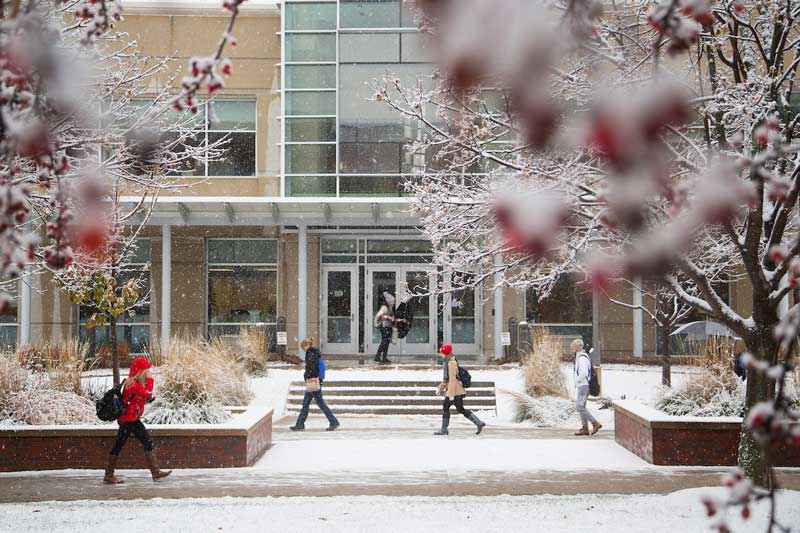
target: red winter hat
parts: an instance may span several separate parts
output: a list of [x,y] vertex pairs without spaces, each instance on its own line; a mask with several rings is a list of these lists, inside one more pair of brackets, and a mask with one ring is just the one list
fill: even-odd
[[132,378],[141,372],[148,369],[152,367],[152,366],[148,360],[144,358],[139,357],[134,359],[131,365],[129,373],[129,377]]
[[446,356],[450,356],[452,354],[453,348],[452,350],[452,345],[448,344],[444,345],[440,348],[440,353]]

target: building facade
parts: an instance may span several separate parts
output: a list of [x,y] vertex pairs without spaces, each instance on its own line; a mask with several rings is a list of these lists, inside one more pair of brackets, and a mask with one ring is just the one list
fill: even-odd
[[[180,181],[193,187],[159,198],[140,246],[140,265],[150,264],[151,303],[119,326],[118,336],[132,354],[173,335],[234,335],[244,326],[264,327],[273,333],[285,319],[289,351],[297,351],[299,338],[314,336],[325,353],[350,355],[375,353],[380,337],[372,321],[385,291],[400,296],[428,286],[435,275],[449,276],[431,264],[430,244],[422,239],[401,184],[432,162],[429,153],[410,154],[404,147],[424,132],[371,97],[383,76],[397,77],[403,84],[430,83],[423,76],[431,71],[430,58],[403,0],[285,0],[281,3],[249,0],[234,28],[239,46],[227,49],[234,62],[234,74],[203,116],[204,135],[211,139],[228,135],[232,141],[226,160],[190,167]],[[459,354],[490,357],[503,350],[501,339],[511,319],[544,325],[561,336],[582,336],[608,355],[622,357],[655,354],[657,331],[647,317],[584,293],[573,277],[562,279],[551,297],[541,302],[533,292],[474,290],[414,298],[414,325],[408,337],[392,345],[390,353],[398,358],[433,355],[442,343],[452,343]],[[129,0],[120,29],[139,42],[145,55],[174,58],[176,68],[214,48],[228,21],[215,2]],[[47,275],[35,275],[21,286],[20,305],[0,315],[0,339],[6,344],[59,340],[76,335],[98,347],[109,340],[109,330],[85,328],[86,314],[50,285]],[[744,289],[731,290],[732,300],[736,298]],[[620,295],[631,302],[636,295]]]

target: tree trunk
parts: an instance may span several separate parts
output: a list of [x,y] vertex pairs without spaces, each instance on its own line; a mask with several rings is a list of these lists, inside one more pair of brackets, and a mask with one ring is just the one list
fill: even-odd
[[671,328],[669,324],[662,327],[662,383],[664,386],[671,387],[671,362],[669,342],[669,332]]
[[119,354],[116,327],[117,323],[116,317],[112,316],[109,321],[111,332],[111,345],[112,365],[113,379],[114,387],[120,383]]
[[[767,488],[771,482],[770,469],[770,462],[764,450],[753,438],[749,430],[743,422],[738,453],[738,464],[741,470],[756,484]],[[778,321],[776,312],[761,313],[764,320],[760,321],[756,318],[757,328],[753,335],[745,340],[748,349],[758,360],[767,361],[770,365],[774,365],[777,359],[778,345],[774,338],[774,329]],[[745,412],[748,413],[753,406],[761,402],[769,401],[774,396],[774,381],[769,379],[764,372],[748,371],[745,404]]]

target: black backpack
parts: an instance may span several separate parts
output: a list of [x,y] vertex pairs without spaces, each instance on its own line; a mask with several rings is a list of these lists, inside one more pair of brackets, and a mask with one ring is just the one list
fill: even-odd
[[471,384],[471,376],[469,372],[464,368],[459,365],[458,368],[458,379],[461,383],[464,388],[470,388]]
[[600,386],[598,378],[590,359],[589,370],[589,394],[592,396],[600,396]]
[[123,413],[125,408],[122,398],[122,386],[123,382],[110,389],[95,403],[97,416],[100,420],[109,422],[117,420]]

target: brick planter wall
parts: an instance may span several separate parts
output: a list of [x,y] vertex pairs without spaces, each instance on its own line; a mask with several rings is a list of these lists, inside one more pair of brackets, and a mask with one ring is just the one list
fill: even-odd
[[[742,419],[737,417],[724,417],[712,418],[671,416],[638,402],[623,400],[614,403],[615,431],[616,442],[643,459],[655,465],[680,466],[736,466],[738,448]],[[800,447],[795,446],[790,448],[785,447],[775,451],[776,466],[800,467]]]
[[[251,466],[271,446],[272,410],[261,407],[251,407],[224,424],[208,425],[149,425],[148,429],[155,444],[161,468],[214,468]],[[102,426],[26,426],[0,429],[0,472],[63,469],[103,469],[116,435],[116,423]],[[118,469],[146,468],[142,446],[135,437],[131,436],[120,454]]]

